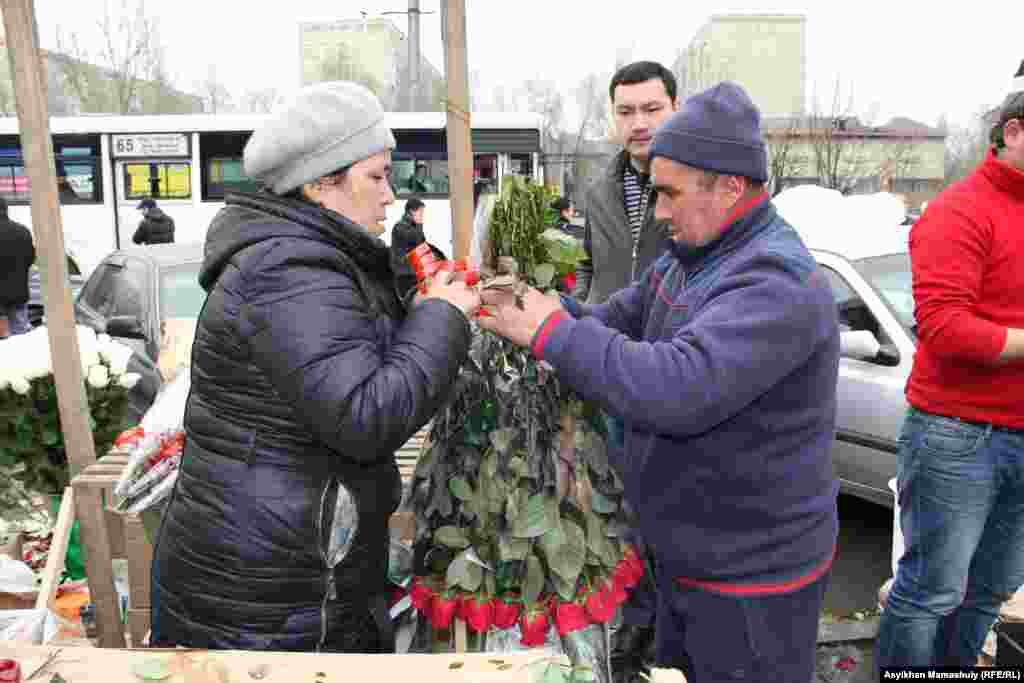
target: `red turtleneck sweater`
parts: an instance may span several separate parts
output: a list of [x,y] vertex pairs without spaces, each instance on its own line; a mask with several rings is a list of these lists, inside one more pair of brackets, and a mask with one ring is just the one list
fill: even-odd
[[991,153],[970,176],[948,188],[928,205],[926,212],[911,230],[910,242],[919,344],[906,392],[909,403],[928,412],[1015,428],[1024,428],[1024,360],[1006,362],[998,360],[1007,340],[1007,328],[1024,329],[1024,171],[999,160]]

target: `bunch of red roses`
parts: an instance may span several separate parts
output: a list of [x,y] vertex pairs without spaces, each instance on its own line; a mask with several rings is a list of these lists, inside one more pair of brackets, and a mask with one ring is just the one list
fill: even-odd
[[482,633],[492,629],[509,629],[518,623],[522,632],[521,644],[531,647],[544,645],[549,627],[553,622],[561,636],[598,622],[607,623],[627,597],[627,590],[639,582],[645,571],[645,564],[632,547],[627,546],[623,557],[610,574],[592,581],[582,581],[574,601],[564,601],[553,595],[543,596],[533,604],[525,605],[515,596],[490,597],[479,593],[467,593],[453,589],[437,590],[430,580],[419,577],[413,579],[409,593],[413,606],[428,619],[434,629],[448,629],[456,618],[463,620],[471,631]]

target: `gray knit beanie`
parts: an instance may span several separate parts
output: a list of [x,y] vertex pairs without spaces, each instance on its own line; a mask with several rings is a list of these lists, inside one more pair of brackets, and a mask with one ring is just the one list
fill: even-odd
[[723,174],[743,176],[762,182],[767,180],[767,154],[760,127],[760,112],[742,87],[732,82],[724,81],[687,99],[679,111],[671,115],[657,130],[650,151],[651,158],[662,156],[686,165]]
[[393,135],[385,120],[385,114],[376,96],[366,88],[356,83],[339,81],[315,84],[301,89],[292,100],[276,110],[253,134],[245,147],[243,161],[245,173],[277,194],[284,194],[301,186],[396,145]]

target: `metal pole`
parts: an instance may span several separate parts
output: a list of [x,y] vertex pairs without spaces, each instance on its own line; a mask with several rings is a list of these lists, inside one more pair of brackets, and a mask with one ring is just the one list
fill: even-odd
[[408,0],[408,26],[409,30],[408,61],[409,82],[407,95],[409,104],[408,111],[415,111],[419,110],[421,41],[420,32],[420,13],[419,0]]
[[455,258],[464,259],[468,257],[472,243],[473,217],[472,182],[473,164],[468,78],[465,0],[443,0],[442,4],[445,20],[445,51],[447,90],[446,106],[447,112],[447,137],[453,234],[453,249]]
[[85,390],[77,336],[70,295],[61,216],[59,207],[52,141],[50,132],[45,73],[40,55],[33,0],[3,0],[2,11],[10,68],[14,81],[20,140],[31,188],[31,205],[33,225],[43,280],[43,294],[61,427],[64,437],[69,469],[72,477],[96,460],[93,435],[89,426],[90,415]]

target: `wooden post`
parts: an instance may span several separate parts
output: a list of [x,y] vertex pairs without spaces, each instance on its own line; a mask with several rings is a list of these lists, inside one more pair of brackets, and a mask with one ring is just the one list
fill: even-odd
[[46,91],[46,77],[40,55],[33,0],[3,0],[2,9],[11,72],[13,76],[21,145],[31,189],[32,222],[43,285],[43,294],[61,425],[72,478],[96,459],[94,444],[80,358],[79,348],[69,289],[62,224],[58,201],[56,178]]
[[472,186],[473,164],[468,77],[465,0],[444,0],[442,4],[444,20],[446,77],[447,81],[447,140],[449,171],[449,187],[452,216],[454,258],[463,259],[469,257],[473,236],[473,191]]

